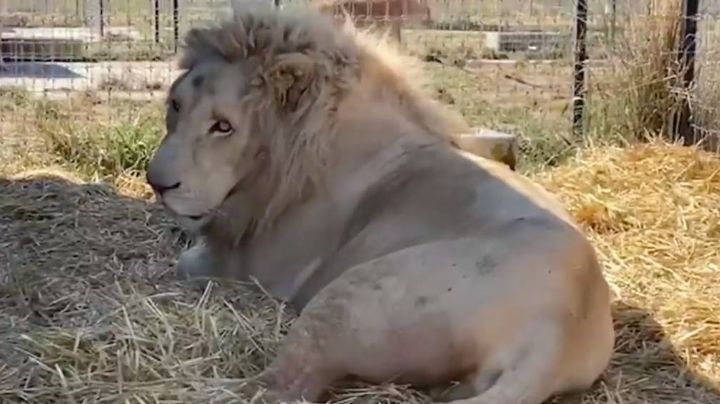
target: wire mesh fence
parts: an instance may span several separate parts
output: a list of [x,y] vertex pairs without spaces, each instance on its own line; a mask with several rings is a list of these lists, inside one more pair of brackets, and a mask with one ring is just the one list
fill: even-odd
[[696,89],[694,124],[702,132],[715,139],[720,138],[720,88],[720,3],[712,1],[706,1],[701,4],[700,16],[698,25],[698,51]]
[[[571,135],[574,73],[577,0],[280,0],[280,7],[299,4],[313,5],[338,16],[345,10],[354,16],[359,26],[376,25],[398,40],[403,50],[423,60],[436,97],[461,111],[472,124],[515,133],[534,142],[537,153],[560,153]],[[0,113],[0,125],[22,127],[27,123],[37,126],[40,118],[35,100],[53,101],[52,110],[73,117],[73,122],[134,125],[141,115],[156,119],[166,89],[178,73],[172,60],[189,28],[213,23],[230,14],[230,0],[0,0],[1,51],[0,86],[4,100]],[[638,132],[665,125],[667,104],[643,102],[642,97],[662,97],[669,60],[676,60],[682,11],[678,0],[587,0],[587,63],[581,66],[587,70],[586,104],[582,122],[586,133]],[[719,94],[718,56],[720,29],[717,5],[708,1],[701,8],[696,82],[692,94],[694,123],[708,132],[718,131],[718,114],[713,97]]]

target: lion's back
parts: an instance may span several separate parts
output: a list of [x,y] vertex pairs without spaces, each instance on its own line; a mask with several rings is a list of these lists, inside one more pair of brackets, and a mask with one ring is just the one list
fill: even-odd
[[452,238],[497,236],[497,230],[521,220],[541,225],[545,228],[559,231],[578,232],[577,227],[561,204],[546,190],[497,163],[486,159],[468,158],[463,154],[444,146],[420,149],[394,171],[386,175],[380,180],[368,185],[354,206],[345,224],[340,245],[348,249],[359,246],[371,252],[371,256],[382,254],[414,245]]

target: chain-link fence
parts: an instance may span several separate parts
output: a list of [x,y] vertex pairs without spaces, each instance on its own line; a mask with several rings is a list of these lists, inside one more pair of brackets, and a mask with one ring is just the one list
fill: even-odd
[[720,136],[720,2],[706,0],[701,4],[698,28],[698,51],[696,88],[697,92],[695,106],[694,123],[702,135],[708,135],[717,142]]
[[[375,24],[397,38],[405,51],[423,60],[436,97],[460,110],[472,124],[511,132],[534,141],[532,152],[552,155],[570,143],[574,96],[583,96],[582,126],[586,135],[654,130],[666,124],[666,104],[643,101],[641,97],[671,97],[673,90],[662,90],[670,60],[676,60],[681,27],[673,25],[682,20],[681,0],[586,0],[587,60],[577,63],[576,30],[578,0],[280,0],[279,6],[301,3],[314,4],[329,12],[345,10],[356,16],[359,25]],[[58,100],[69,107],[69,113],[93,120],[135,119],[137,106],[127,107],[127,100],[142,101],[159,99],[177,74],[172,59],[188,28],[214,22],[230,13],[230,0],[0,0],[1,47],[3,64],[0,73],[0,86],[5,93],[20,91]],[[713,99],[718,93],[718,6],[708,1],[701,8],[696,88],[693,93],[693,120],[707,131],[716,131],[717,113]],[[124,108],[108,107],[105,115],[76,103],[77,94],[108,105],[122,100]],[[6,124],[32,114],[25,107],[6,105],[0,118]],[[578,77],[585,88],[572,93]],[[586,74],[578,76],[578,65]]]
[[585,131],[596,137],[605,134],[640,137],[650,133],[662,133],[692,141],[707,137],[708,146],[713,147],[719,122],[716,110],[718,89],[718,29],[720,25],[718,18],[718,3],[700,0],[610,0],[593,2],[588,0],[589,13],[588,26],[593,27],[587,41],[590,48],[588,102],[584,117]]

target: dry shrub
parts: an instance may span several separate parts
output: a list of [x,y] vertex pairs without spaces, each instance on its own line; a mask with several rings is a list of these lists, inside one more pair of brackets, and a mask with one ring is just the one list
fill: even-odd
[[601,65],[590,70],[594,75],[591,96],[591,123],[595,137],[604,138],[610,135],[622,138],[644,139],[648,135],[667,134],[671,124],[670,118],[679,108],[686,95],[678,93],[677,88],[682,75],[680,64],[677,59],[683,24],[681,1],[673,0],[651,0],[650,14],[631,16],[613,44],[604,49],[605,57]]

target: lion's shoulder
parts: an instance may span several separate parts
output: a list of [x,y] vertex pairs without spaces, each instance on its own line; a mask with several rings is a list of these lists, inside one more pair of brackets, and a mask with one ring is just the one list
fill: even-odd
[[398,158],[390,152],[387,156],[392,162],[369,162],[368,165],[375,167],[392,167],[379,172],[375,177],[368,176],[353,210],[353,217],[349,223],[351,228],[360,228],[381,217],[407,219],[410,227],[414,221],[418,225],[424,221],[451,231],[463,231],[470,227],[480,227],[485,223],[520,217],[542,217],[565,222],[572,220],[558,199],[548,191],[528,178],[511,170],[504,164],[455,149],[447,143],[437,142],[430,146],[423,146]]

